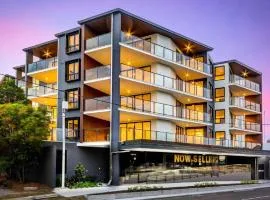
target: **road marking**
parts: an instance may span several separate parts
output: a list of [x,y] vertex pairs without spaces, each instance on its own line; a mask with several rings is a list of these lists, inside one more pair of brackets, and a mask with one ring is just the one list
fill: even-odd
[[266,198],[270,197],[270,196],[260,196],[251,198],[243,199],[240,200],[247,200],[260,199]]

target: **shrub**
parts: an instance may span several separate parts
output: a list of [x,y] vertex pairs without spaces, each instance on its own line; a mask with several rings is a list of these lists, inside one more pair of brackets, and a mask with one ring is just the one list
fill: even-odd
[[75,168],[74,171],[76,180],[79,182],[84,181],[86,178],[87,171],[84,165],[80,163],[78,163]]
[[73,183],[75,184],[70,187],[71,188],[82,188],[95,187],[99,186],[99,184],[95,182],[87,181],[83,181],[85,182],[79,182]]
[[128,187],[128,191],[133,192],[139,191],[143,191],[156,190],[164,188],[161,186],[152,186],[142,185],[140,186],[134,186]]
[[243,184],[258,184],[259,183],[258,180],[241,180],[240,183]]
[[217,185],[217,183],[215,182],[201,182],[197,183],[193,186],[198,187],[212,187]]

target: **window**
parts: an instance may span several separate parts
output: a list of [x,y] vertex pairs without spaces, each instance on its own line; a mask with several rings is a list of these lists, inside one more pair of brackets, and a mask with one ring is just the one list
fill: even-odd
[[224,140],[225,138],[225,131],[217,131],[215,132],[216,138],[216,139],[220,140]]
[[66,95],[66,99],[68,102],[68,109],[79,109],[79,89],[77,89],[73,90],[67,91]]
[[204,105],[202,104],[195,104],[191,105],[187,105],[186,108],[187,108],[186,112],[186,116],[188,119],[195,120],[203,121],[204,119]]
[[66,122],[66,126],[67,130],[66,137],[68,138],[75,139],[73,138],[78,138],[79,134],[79,118],[76,118],[72,119],[67,119]]
[[67,35],[67,43],[66,52],[68,53],[75,52],[80,50],[80,39],[79,32],[74,32],[76,33],[73,33],[69,35]]
[[225,101],[225,88],[216,88],[215,91],[215,101],[217,102],[221,102]]
[[220,67],[216,67],[215,70],[215,81],[222,80],[226,79],[225,78],[225,70],[224,66],[218,66]]
[[225,123],[225,110],[216,110],[215,113],[215,123],[217,124],[221,124]]
[[67,63],[66,64],[66,81],[72,81],[79,80],[80,78],[80,61],[78,60],[73,60],[75,61],[71,61]]
[[192,129],[187,129],[186,131],[187,139],[187,143],[198,144],[203,144],[204,142],[204,129],[202,128],[190,128]]
[[120,124],[120,141],[133,140],[138,140],[145,139],[150,140],[151,138],[151,122],[146,121],[146,122],[134,122]]

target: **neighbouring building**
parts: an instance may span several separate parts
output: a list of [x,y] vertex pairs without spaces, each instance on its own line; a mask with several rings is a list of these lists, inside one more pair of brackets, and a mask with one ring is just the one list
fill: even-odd
[[209,55],[211,47],[174,32],[121,9],[114,10],[79,21],[79,26],[55,35],[56,39],[24,49],[26,56],[26,64],[15,68],[18,85],[24,88],[29,99],[34,107],[43,106],[47,107],[51,120],[51,133],[44,147],[42,158],[42,164],[32,176],[36,175],[40,181],[54,186],[57,178],[61,173],[62,101],[68,101],[69,108],[66,112],[65,122],[67,143],[66,148],[66,174],[71,175],[76,164],[80,162],[86,166],[90,175],[99,180],[110,181],[114,185],[129,183],[166,182],[212,180],[226,180],[263,179],[268,178],[268,151],[262,150],[262,74],[254,69],[236,60],[215,63]]

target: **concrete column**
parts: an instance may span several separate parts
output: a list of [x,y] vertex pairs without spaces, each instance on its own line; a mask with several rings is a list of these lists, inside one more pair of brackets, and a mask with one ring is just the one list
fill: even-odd
[[29,79],[27,74],[28,72],[28,64],[34,63],[33,62],[33,54],[29,52],[26,52],[26,57],[25,72],[25,93],[27,97],[28,90],[27,88],[31,85],[31,81],[33,81]]
[[120,61],[120,47],[119,43],[121,39],[121,13],[113,13],[111,16],[111,41],[112,45],[111,50],[111,115],[110,128],[111,156],[111,164],[110,168],[111,182],[112,185],[120,185],[120,171],[119,154],[117,153],[119,148],[118,146],[119,142],[119,133],[120,115],[119,111],[120,99],[120,81],[119,77],[121,68]]

